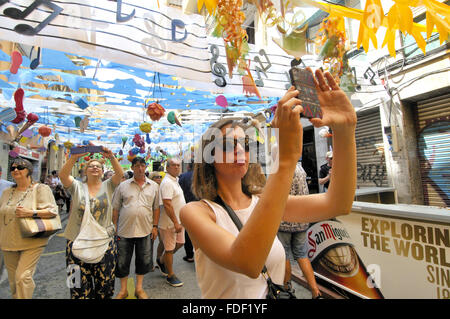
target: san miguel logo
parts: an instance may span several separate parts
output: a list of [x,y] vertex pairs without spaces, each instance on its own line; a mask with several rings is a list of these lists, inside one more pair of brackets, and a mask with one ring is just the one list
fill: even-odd
[[351,238],[349,234],[345,228],[343,224],[336,220],[329,220],[313,224],[307,231],[308,239],[308,258],[312,261],[325,250],[329,247],[334,246],[340,244],[348,244],[352,245]]

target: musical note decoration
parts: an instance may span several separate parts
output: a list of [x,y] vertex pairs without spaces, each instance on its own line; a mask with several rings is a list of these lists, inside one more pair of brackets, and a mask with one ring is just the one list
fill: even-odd
[[32,4],[23,11],[19,9],[11,7],[7,8],[3,11],[4,15],[17,20],[25,20],[26,17],[40,6],[42,5],[54,11],[47,18],[39,23],[36,27],[26,24],[19,24],[14,27],[14,29],[17,33],[25,35],[32,36],[37,34],[44,28],[64,10],[55,4],[48,0],[35,0]]
[[34,45],[31,49],[30,54],[30,61],[31,59],[30,65],[30,69],[34,70],[35,69],[39,66],[40,62],[41,49],[39,46],[37,52],[37,57],[35,59],[31,60],[32,54],[34,47]]
[[371,68],[372,67],[368,67],[364,74],[364,78],[369,80],[372,85],[376,85],[376,81],[375,83],[374,78],[376,74]]
[[135,10],[134,8],[131,14],[123,16],[122,13],[122,0],[117,0],[116,20],[118,22],[126,22],[133,18],[135,14]]

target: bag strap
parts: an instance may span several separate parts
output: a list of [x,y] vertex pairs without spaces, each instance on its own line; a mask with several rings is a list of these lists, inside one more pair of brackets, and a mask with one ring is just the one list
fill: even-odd
[[[233,209],[226,204],[219,195],[215,198],[214,202],[215,202],[224,208],[236,226],[239,231],[241,230],[243,226],[242,223],[239,218],[236,214]],[[266,267],[264,264],[262,271],[261,270],[262,274],[267,276],[266,280],[271,280]]]
[[85,200],[85,210],[83,215],[82,224],[82,225],[86,223],[90,213],[90,199],[89,192],[88,188],[87,183],[83,183],[83,187]]

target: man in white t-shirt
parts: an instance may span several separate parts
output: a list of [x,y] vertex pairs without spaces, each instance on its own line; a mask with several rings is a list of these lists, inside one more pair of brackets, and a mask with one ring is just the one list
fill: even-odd
[[184,245],[184,227],[180,224],[179,213],[181,208],[186,204],[183,191],[178,182],[178,177],[181,172],[181,160],[178,158],[170,158],[167,163],[167,173],[162,181],[160,185],[160,195],[162,207],[160,217],[159,224],[160,242],[158,248],[158,255],[156,259],[158,265],[162,273],[167,276],[167,282],[174,287],[182,286],[183,282],[178,279],[174,273],[173,268],[173,256],[176,251]]

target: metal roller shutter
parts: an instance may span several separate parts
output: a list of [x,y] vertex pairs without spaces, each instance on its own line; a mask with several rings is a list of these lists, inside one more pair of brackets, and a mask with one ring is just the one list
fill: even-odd
[[372,110],[357,114],[358,120],[356,130],[357,162],[357,184],[358,188],[365,187],[388,187],[386,168],[384,153],[380,153],[377,149],[377,144],[383,145],[382,129],[379,109],[377,108]]
[[417,110],[418,148],[421,176],[425,205],[446,207],[450,207],[450,105],[450,94],[445,95],[417,102]]

